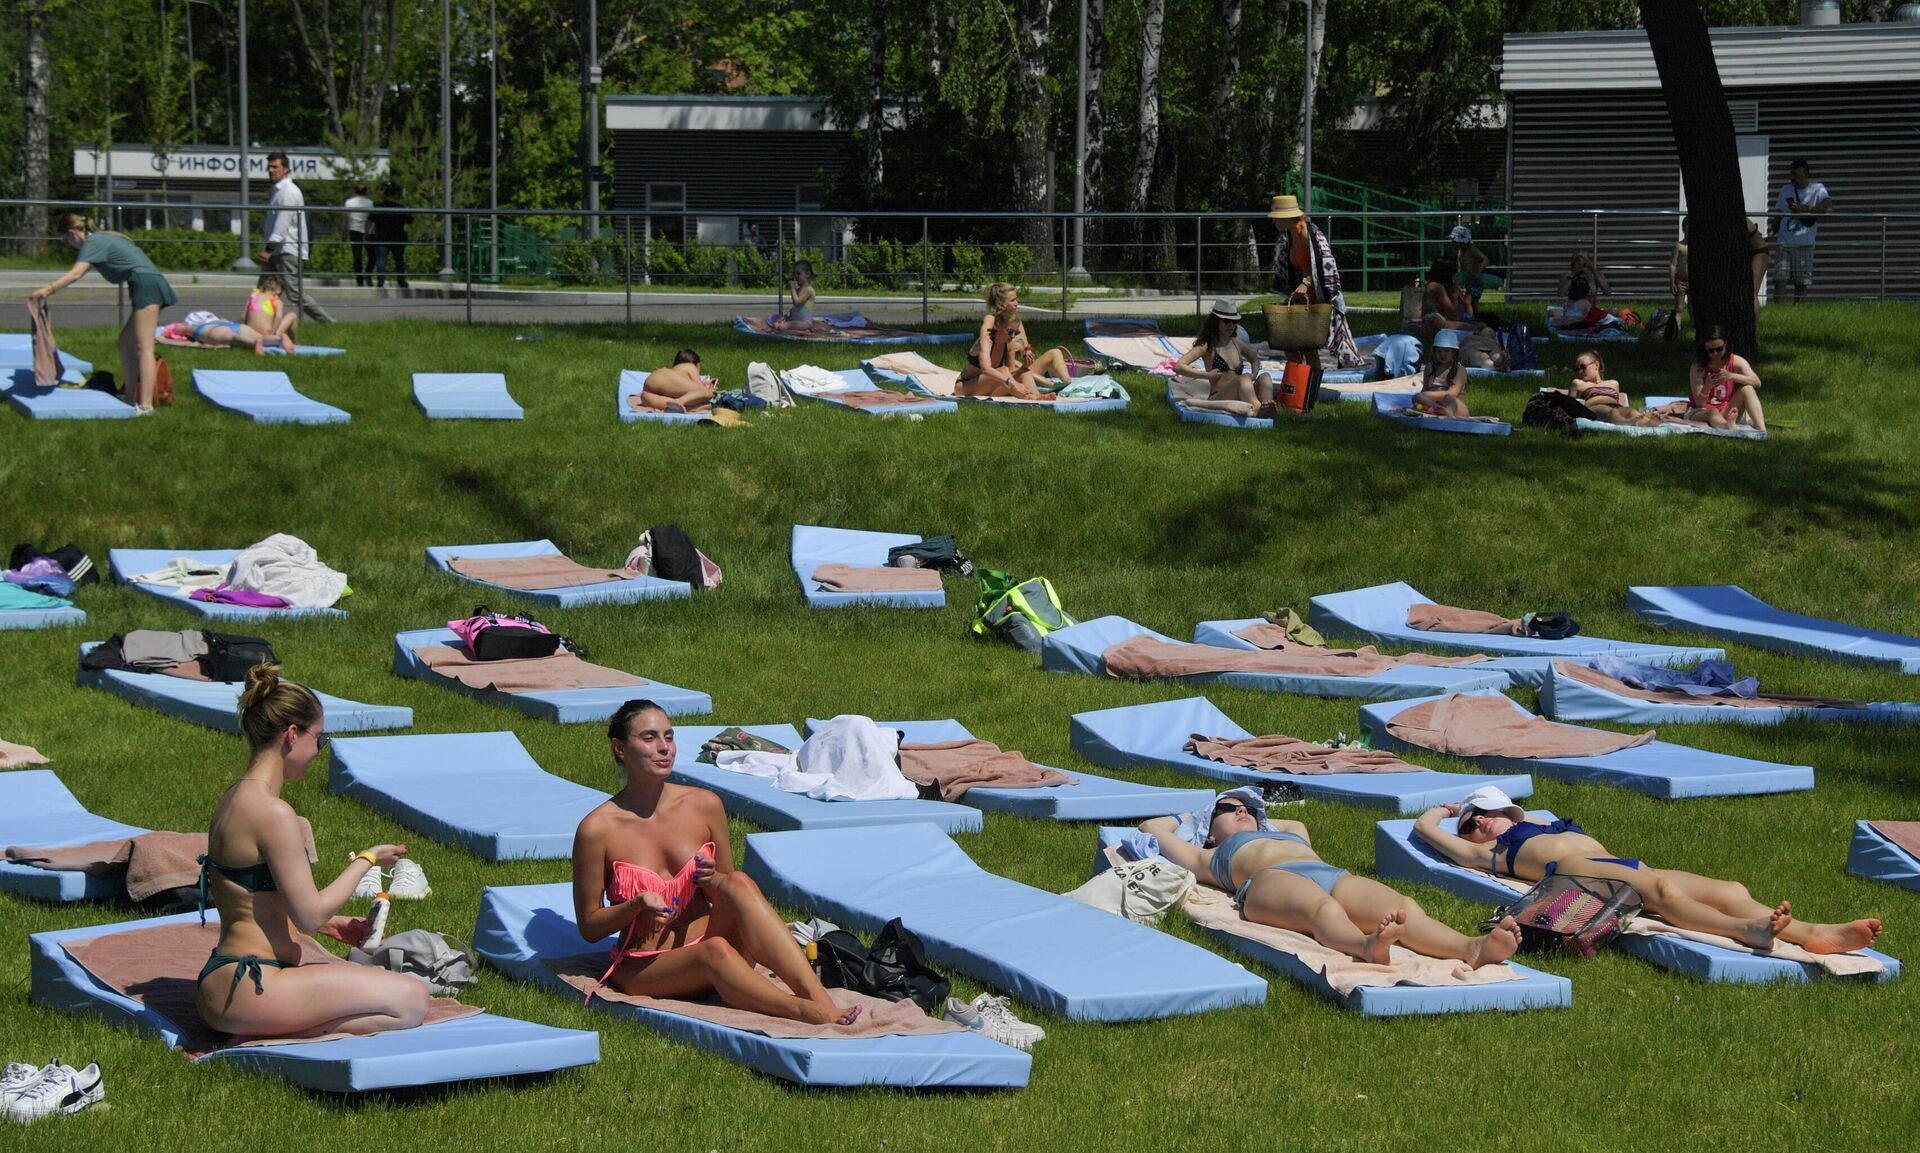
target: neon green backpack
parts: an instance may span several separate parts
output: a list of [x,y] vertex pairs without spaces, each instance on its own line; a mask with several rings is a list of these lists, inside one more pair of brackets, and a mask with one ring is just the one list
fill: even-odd
[[1003,571],[987,569],[980,572],[981,589],[976,602],[976,614],[969,629],[974,635],[984,637],[997,636],[1030,652],[1038,652],[1042,640],[1048,633],[1080,623],[1063,609],[1052,583],[1045,577],[1018,579]]

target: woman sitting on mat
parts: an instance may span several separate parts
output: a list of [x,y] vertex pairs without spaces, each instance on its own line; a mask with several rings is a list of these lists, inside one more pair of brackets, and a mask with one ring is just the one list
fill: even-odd
[[1265,822],[1265,805],[1255,788],[1239,788],[1220,795],[1212,808],[1205,847],[1197,848],[1177,836],[1178,817],[1154,818],[1138,826],[1158,839],[1163,857],[1195,874],[1196,878],[1233,895],[1244,919],[1301,933],[1366,963],[1387,964],[1394,944],[1431,957],[1460,960],[1475,968],[1506,961],[1519,947],[1518,929],[1509,917],[1484,936],[1468,937],[1430,918],[1415,901],[1374,880],[1359,877],[1321,861],[1310,845],[1306,825],[1291,821]]
[[[1872,945],[1882,931],[1881,921],[1869,918],[1841,924],[1819,924],[1793,920],[1789,901],[1770,907],[1754,899],[1743,885],[1686,872],[1648,866],[1637,859],[1611,857],[1606,847],[1571,821],[1536,822],[1498,788],[1487,786],[1474,790],[1462,802],[1429,809],[1417,820],[1414,833],[1447,859],[1462,866],[1535,883],[1551,872],[1623,882],[1634,888],[1647,911],[1677,928],[1724,936],[1765,951],[1777,938],[1816,953],[1852,952]],[[1443,831],[1439,821],[1448,815],[1458,815],[1457,834]]]
[[1463,399],[1468,377],[1458,355],[1462,335],[1458,329],[1444,328],[1435,334],[1427,354],[1420,391],[1413,399],[1412,406],[1416,411],[1432,415],[1465,418],[1471,415]]
[[219,909],[220,938],[198,979],[197,1004],[205,1024],[221,1032],[249,1038],[318,1036],[335,1033],[368,1034],[420,1025],[428,1011],[429,991],[423,982],[400,973],[354,964],[302,964],[298,933],[322,933],[353,944],[365,938],[367,922],[336,915],[371,869],[390,868],[408,851],[404,845],[380,845],[359,852],[325,889],[315,889],[310,827],[280,795],[285,782],[301,780],[326,743],[322,707],[310,689],[280,679],[278,667],[264,663],[249,669],[240,702],[240,725],[252,752],[245,772],[217,803],[209,829],[207,854],[202,857],[201,896]]
[[778,319],[773,326],[777,332],[810,331],[816,324],[811,315],[811,307],[817,295],[812,285],[813,270],[808,260],[796,260],[794,264],[794,275],[788,286],[792,301],[790,309],[785,316]]
[[[843,1010],[833,1002],[786,926],[747,874],[734,871],[725,809],[719,797],[706,789],[669,783],[676,753],[673,724],[657,703],[630,699],[612,716],[607,731],[622,783],[619,791],[581,820],[572,855],[576,923],[581,936],[593,942],[617,934],[612,964],[601,982],[631,996],[694,997],[712,993],[734,1008],[815,1024],[852,1025],[860,1009]],[[786,983],[787,992],[756,970],[762,964]]]
[[1258,416],[1271,416],[1274,409],[1274,384],[1268,373],[1258,371],[1259,357],[1247,341],[1239,337],[1240,312],[1228,301],[1220,298],[1204,320],[1192,348],[1176,362],[1175,371],[1180,376],[1205,381],[1209,387],[1209,399],[1242,401]]
[[1041,377],[1051,377],[1062,382],[1071,379],[1071,367],[1066,353],[1058,347],[1036,357],[1018,314],[1019,299],[1016,288],[1004,282],[991,284],[985,292],[986,311],[977,340],[971,345],[956,390],[960,395],[979,397],[1006,396],[1028,399],[1042,399]]
[[1574,379],[1568,390],[1569,395],[1583,404],[1600,419],[1617,425],[1650,425],[1659,423],[1659,418],[1636,410],[1627,404],[1618,381],[1605,378],[1605,365],[1597,352],[1584,351],[1576,357]]
[[642,407],[659,411],[682,413],[708,410],[717,389],[717,379],[700,373],[701,361],[697,352],[689,347],[677,351],[671,366],[652,371],[645,380],[639,398]]
[[1706,420],[1713,428],[1730,429],[1738,426],[1743,416],[1757,431],[1766,432],[1764,413],[1757,393],[1763,383],[1746,360],[1732,351],[1724,329],[1718,325],[1710,325],[1699,336],[1694,366],[1690,368],[1688,420]]
[[252,349],[256,354],[264,355],[269,349],[278,348],[290,354],[296,350],[291,337],[265,335],[239,322],[222,319],[210,312],[199,311],[190,314],[182,321],[169,324],[162,329],[162,338],[169,342],[198,344],[210,347],[240,347]]
[[256,288],[251,291],[243,311],[242,324],[260,335],[286,339],[296,331],[299,318],[299,310],[286,308],[284,300],[285,283],[282,277],[270,274],[261,278]]
[[1586,249],[1576,248],[1570,258],[1569,266],[1560,283],[1560,292],[1565,302],[1561,315],[1561,322],[1564,326],[1589,327],[1596,325],[1611,314],[1597,305],[1597,294],[1610,293],[1610,285]]

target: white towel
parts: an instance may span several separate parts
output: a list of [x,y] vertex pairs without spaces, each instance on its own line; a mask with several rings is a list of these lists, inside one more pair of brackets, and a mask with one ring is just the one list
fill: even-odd
[[825,801],[849,801],[917,798],[918,788],[900,772],[898,765],[899,732],[879,728],[869,717],[845,714],[828,720],[792,754],[751,751],[722,751],[714,758],[717,767],[769,780],[776,788]]
[[296,608],[327,608],[336,603],[347,589],[347,576],[320,562],[314,549],[301,539],[287,534],[275,534],[241,551],[228,572],[227,583],[232,587],[280,597]]
[[848,390],[848,383],[835,374],[819,367],[811,365],[802,365],[782,372],[781,376],[787,387],[793,391],[809,395]]

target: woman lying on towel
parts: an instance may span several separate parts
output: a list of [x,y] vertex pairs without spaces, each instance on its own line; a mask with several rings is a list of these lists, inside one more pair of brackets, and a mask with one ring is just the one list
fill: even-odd
[[248,348],[263,356],[268,349],[279,348],[290,354],[296,350],[291,337],[264,335],[242,323],[223,319],[209,312],[202,311],[189,314],[184,321],[167,324],[162,331],[163,339],[170,342],[185,343],[189,342],[211,347],[236,347]]
[[1627,404],[1619,382],[1605,377],[1606,370],[1600,355],[1591,351],[1584,351],[1576,358],[1574,379],[1568,390],[1569,395],[1583,404],[1600,419],[1617,425],[1651,425],[1661,423],[1658,417],[1636,410]]
[[367,1034],[419,1025],[428,1011],[429,993],[425,983],[406,975],[365,966],[338,964],[301,965],[300,933],[323,933],[354,945],[366,936],[367,922],[336,915],[364,876],[376,868],[391,868],[407,850],[404,845],[381,845],[361,851],[325,889],[316,889],[312,871],[311,829],[280,795],[285,782],[301,780],[327,742],[321,704],[308,688],[280,680],[278,666],[262,664],[249,669],[240,702],[240,721],[252,753],[245,772],[217,803],[208,832],[208,852],[202,857],[201,894],[219,910],[220,939],[199,976],[196,1002],[206,1025],[228,1034],[253,1038],[294,1038],[338,1033]]
[[1205,381],[1209,388],[1209,399],[1240,401],[1250,406],[1256,416],[1271,416],[1275,412],[1273,382],[1268,373],[1258,372],[1259,358],[1249,343],[1239,336],[1240,313],[1228,300],[1219,299],[1205,319],[1192,348],[1176,362],[1175,371],[1180,376]]
[[1301,933],[1364,962],[1386,964],[1393,944],[1430,957],[1461,960],[1476,968],[1505,961],[1519,948],[1518,926],[1508,917],[1483,937],[1467,937],[1428,917],[1416,902],[1374,880],[1358,877],[1320,860],[1310,845],[1306,825],[1292,821],[1265,821],[1265,807],[1256,789],[1242,788],[1222,794],[1212,808],[1205,846],[1197,848],[1177,835],[1178,817],[1151,818],[1138,827],[1158,839],[1162,855],[1205,882],[1232,894],[1244,919]]
[[[592,942],[614,935],[613,962],[602,981],[629,995],[682,998],[712,993],[734,1008],[815,1024],[852,1025],[860,1009],[842,1010],[833,1002],[787,928],[746,873],[734,871],[725,808],[717,795],[704,789],[668,783],[676,755],[674,728],[662,709],[650,700],[627,701],[610,719],[608,733],[623,787],[612,797],[587,815],[577,829],[573,852],[575,916],[580,935]],[[758,964],[772,970],[794,993],[785,992],[756,970]]]
[[1765,417],[1757,393],[1763,383],[1746,360],[1731,352],[1727,336],[1722,326],[1710,325],[1699,336],[1695,361],[1689,373],[1689,408],[1686,415],[1689,420],[1704,420],[1716,428],[1729,429],[1739,425],[1743,417],[1758,431],[1766,431]]
[[1007,396],[1025,399],[1043,399],[1042,377],[1065,381],[1072,377],[1067,353],[1058,347],[1036,356],[1018,314],[1019,301],[1016,288],[1004,282],[989,285],[985,297],[987,308],[976,341],[971,345],[956,390],[959,395],[978,397]]
[[1462,334],[1456,329],[1444,328],[1435,334],[1427,355],[1419,393],[1413,399],[1412,406],[1416,411],[1432,415],[1465,418],[1471,415],[1463,399],[1468,377],[1464,365],[1460,363],[1458,352]]
[[[1415,834],[1455,864],[1536,883],[1551,872],[1625,882],[1635,890],[1647,911],[1678,928],[1724,936],[1765,951],[1777,937],[1814,953],[1853,952],[1873,944],[1882,931],[1881,921],[1869,918],[1841,924],[1820,924],[1794,920],[1789,901],[1770,907],[1754,899],[1743,885],[1676,870],[1653,868],[1636,859],[1618,858],[1569,819],[1549,824],[1533,820],[1501,790],[1488,786],[1477,789],[1459,803],[1437,807],[1424,812],[1416,823]],[[1457,834],[1446,833],[1440,826],[1442,816],[1458,815]]]
[[698,353],[689,347],[677,351],[671,366],[652,371],[645,380],[639,399],[641,407],[660,411],[681,413],[708,410],[717,389],[717,379],[700,373],[701,363]]

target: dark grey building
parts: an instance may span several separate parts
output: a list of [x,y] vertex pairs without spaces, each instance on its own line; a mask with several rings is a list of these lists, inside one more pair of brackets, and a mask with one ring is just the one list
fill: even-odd
[[[1756,219],[1770,210],[1793,160],[1804,157],[1832,193],[1836,213],[1920,213],[1920,22],[1727,28],[1712,30],[1716,60],[1734,117],[1746,205]],[[1506,36],[1500,83],[1509,103],[1509,203],[1514,210],[1683,209],[1679,163],[1645,32],[1635,30]],[[1512,221],[1512,292],[1532,299],[1552,296],[1574,246],[1591,246],[1617,294],[1663,297],[1678,220],[1592,217],[1571,211],[1544,218],[1516,213]],[[1824,297],[1895,296],[1920,299],[1920,220],[1836,218],[1821,222],[1812,296]]]

